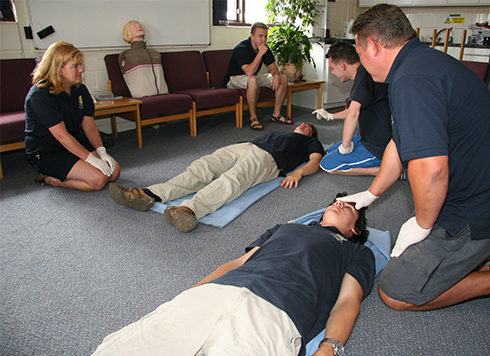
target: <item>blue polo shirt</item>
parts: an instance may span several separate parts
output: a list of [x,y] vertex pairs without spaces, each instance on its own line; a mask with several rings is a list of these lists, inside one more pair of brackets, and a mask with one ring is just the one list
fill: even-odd
[[422,158],[441,156],[449,156],[449,184],[447,196],[437,221],[451,235],[455,234],[469,222],[472,239],[490,239],[490,165],[487,160],[490,155],[490,92],[482,80],[466,66],[452,57],[440,51],[421,45],[419,39],[415,38],[408,42],[399,53],[392,66],[386,80],[389,86],[389,97],[393,120],[393,135],[403,167],[407,169],[409,161]]
[[261,237],[246,248],[247,252],[255,246],[261,246],[242,266],[225,274],[212,282],[220,284],[247,288],[255,294],[287,313],[302,336],[303,347],[299,355],[304,355],[306,343],[324,329],[331,310],[337,299],[344,274],[348,273],[358,281],[366,297],[369,293],[373,284],[375,273],[375,263],[372,251],[363,245],[351,243],[334,227],[324,227],[315,222],[309,225],[295,224],[278,225],[264,233]]

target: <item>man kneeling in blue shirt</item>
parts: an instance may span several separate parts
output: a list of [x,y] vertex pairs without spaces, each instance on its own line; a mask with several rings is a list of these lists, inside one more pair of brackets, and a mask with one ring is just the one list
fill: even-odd
[[[352,204],[336,200],[325,211],[320,222],[314,222],[309,225],[295,224],[284,224],[275,226],[246,248],[246,254],[222,265],[192,288],[182,293],[140,320],[106,337],[93,355],[209,355],[215,354],[238,355],[304,355],[306,344],[325,328],[325,336],[314,355],[343,355],[343,347],[352,330],[360,309],[360,302],[371,290],[375,274],[374,256],[370,249],[362,245],[367,239],[365,210],[357,211]],[[346,196],[345,192],[336,197]]]

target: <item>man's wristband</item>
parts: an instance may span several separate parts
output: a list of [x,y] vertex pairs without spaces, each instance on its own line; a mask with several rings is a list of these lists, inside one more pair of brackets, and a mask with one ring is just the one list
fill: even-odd
[[333,347],[334,355],[339,356],[344,356],[344,347],[342,343],[332,338],[325,338],[321,341],[320,342],[318,347],[319,349],[321,345],[326,342],[330,343]]

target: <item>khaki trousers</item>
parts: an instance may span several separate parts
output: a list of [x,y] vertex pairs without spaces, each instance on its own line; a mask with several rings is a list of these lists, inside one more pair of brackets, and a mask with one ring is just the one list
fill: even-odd
[[258,184],[277,178],[280,172],[273,158],[269,153],[253,144],[248,142],[227,146],[216,151],[212,154],[204,156],[193,162],[184,172],[165,183],[153,185],[147,188],[153,193],[161,198],[165,202],[185,196],[191,193],[196,193],[192,199],[183,201],[181,205],[189,208],[196,214],[196,218],[199,219],[213,212],[223,205],[237,198],[250,188]]
[[252,293],[248,289],[210,283],[185,291],[169,302],[163,304],[155,310],[141,319],[106,337],[93,355],[102,356],[225,356],[297,356],[301,347],[301,337],[294,324],[285,312]]

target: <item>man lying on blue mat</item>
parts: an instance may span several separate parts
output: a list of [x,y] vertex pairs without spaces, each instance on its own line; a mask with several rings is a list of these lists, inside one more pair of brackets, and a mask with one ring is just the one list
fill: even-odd
[[110,195],[114,201],[122,205],[142,211],[146,211],[151,208],[156,201],[165,202],[186,196],[191,193],[196,193],[191,199],[185,200],[178,206],[170,206],[166,208],[164,214],[167,221],[182,232],[189,232],[197,227],[199,219],[213,212],[223,205],[237,198],[250,188],[260,183],[267,182],[292,171],[301,164],[308,162],[303,166],[298,168],[282,180],[281,185],[286,188],[296,187],[303,176],[314,174],[319,170],[319,164],[324,154],[323,146],[317,138],[317,131],[314,125],[310,123],[302,123],[291,132],[271,132],[253,140],[224,147],[191,163],[186,171],[164,183],[153,185],[145,189],[139,188],[128,188],[115,184],[109,186]]
[[[343,355],[343,346],[349,337],[359,313],[361,300],[368,295],[372,287],[375,274],[375,261],[372,251],[363,245],[367,238],[365,209],[358,210],[350,203],[335,200],[325,211],[320,221],[307,225],[290,223],[275,226],[246,248],[246,254],[222,265],[192,288],[182,293],[138,321],[106,337],[93,355],[163,355],[167,356],[214,355],[268,355],[272,356],[305,355],[305,345],[325,328],[325,335],[314,355]],[[345,191],[336,197],[346,196]]]

